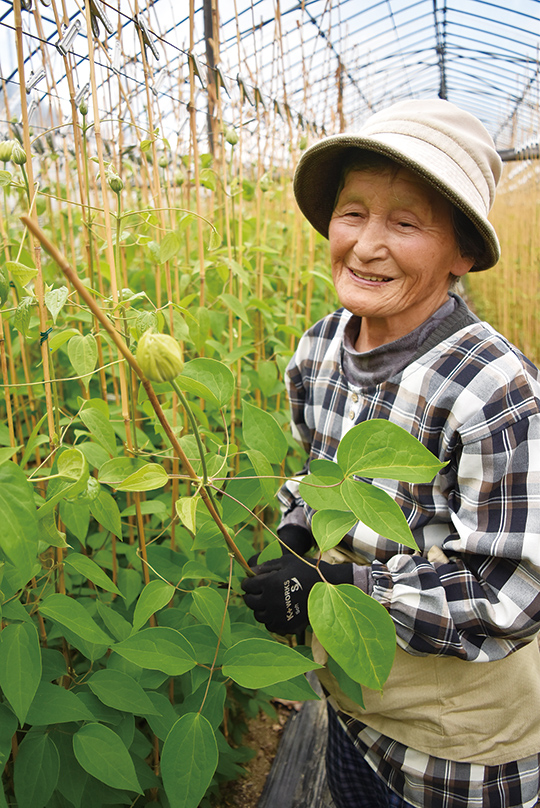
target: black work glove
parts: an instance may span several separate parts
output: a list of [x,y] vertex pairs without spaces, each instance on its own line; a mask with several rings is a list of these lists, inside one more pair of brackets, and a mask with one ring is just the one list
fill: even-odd
[[307,528],[293,524],[286,524],[277,531],[279,538],[283,544],[281,544],[282,550],[282,554],[293,552],[298,555],[303,556],[311,549],[314,544],[314,539],[312,534]]
[[[307,609],[308,596],[313,586],[322,579],[316,568],[317,561],[313,559],[302,560],[286,552],[281,558],[272,560],[253,567],[256,576],[242,580],[241,586],[245,593],[244,598],[246,605],[253,610],[256,620],[264,624],[269,631],[282,635],[299,633],[305,629],[309,623]],[[353,563],[333,565],[320,561],[319,567],[326,580],[332,584],[353,583]]]
[[[314,539],[311,533],[307,528],[293,524],[288,524],[278,529],[277,533],[281,541],[281,545],[282,554],[293,552],[302,556],[311,549],[314,543]],[[256,553],[248,559],[248,565],[253,568],[256,564],[260,553]]]

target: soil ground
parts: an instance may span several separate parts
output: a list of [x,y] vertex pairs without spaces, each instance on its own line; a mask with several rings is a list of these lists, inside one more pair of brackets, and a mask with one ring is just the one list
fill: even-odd
[[247,775],[238,780],[226,783],[222,786],[220,799],[215,804],[215,808],[256,808],[266,780],[274,759],[285,724],[294,708],[275,703],[277,714],[276,718],[271,718],[262,711],[257,718],[248,720],[248,732],[244,738],[243,744],[255,750],[256,754],[245,766]]

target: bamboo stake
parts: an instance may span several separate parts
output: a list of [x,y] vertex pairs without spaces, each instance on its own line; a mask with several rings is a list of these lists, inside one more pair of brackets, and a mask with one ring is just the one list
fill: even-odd
[[[34,189],[34,181],[25,86],[25,78],[21,8],[21,0],[14,0],[13,6],[17,49],[17,56],[20,90],[21,111],[23,128],[23,143],[27,158],[27,168],[29,189]],[[43,340],[40,346],[44,380],[48,428],[50,444],[54,447],[58,439],[55,433],[53,406],[49,368],[49,354],[47,341]],[[39,244],[32,244],[37,272],[34,286],[38,304],[40,331],[44,334],[47,330],[47,313],[44,301],[44,288],[41,265],[41,254]],[[32,217],[37,223],[37,214],[34,207]]]
[[[189,73],[190,95],[189,109],[190,127],[193,155],[196,209],[197,215],[197,225],[198,247],[199,267],[200,289],[199,302],[201,307],[205,305],[205,300],[206,296],[205,289],[206,282],[205,279],[206,273],[204,257],[204,246],[202,222],[202,212],[200,193],[199,160],[199,154],[196,124],[195,87],[195,75],[192,61],[190,58],[189,63]],[[194,53],[194,19],[195,13],[194,0],[190,0],[190,52]]]

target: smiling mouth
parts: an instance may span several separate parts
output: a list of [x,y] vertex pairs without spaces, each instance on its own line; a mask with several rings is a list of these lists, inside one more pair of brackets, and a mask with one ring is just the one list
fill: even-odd
[[392,278],[372,275],[355,270],[350,267],[350,272],[356,277],[363,280],[371,282],[375,282],[384,283],[388,282],[392,280]]

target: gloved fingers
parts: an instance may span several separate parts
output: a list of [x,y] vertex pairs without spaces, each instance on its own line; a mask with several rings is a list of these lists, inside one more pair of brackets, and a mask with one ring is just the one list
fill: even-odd
[[243,579],[240,584],[242,589],[247,593],[251,595],[256,595],[261,596],[264,590],[264,581],[258,580],[258,576],[256,574],[255,576]]
[[252,570],[256,573],[256,576],[263,575],[272,572],[278,571],[283,569],[285,563],[283,557],[280,558],[269,560],[262,563],[251,566]]

